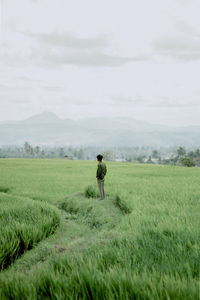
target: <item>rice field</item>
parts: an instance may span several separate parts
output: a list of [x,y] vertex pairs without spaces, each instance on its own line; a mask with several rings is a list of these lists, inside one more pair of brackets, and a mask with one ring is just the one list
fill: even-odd
[[107,162],[108,173],[105,182],[106,200],[99,200],[95,176],[96,170],[96,162],[88,161],[80,161],[36,159],[0,159],[0,299],[124,299],[200,299],[200,169],[166,166]]

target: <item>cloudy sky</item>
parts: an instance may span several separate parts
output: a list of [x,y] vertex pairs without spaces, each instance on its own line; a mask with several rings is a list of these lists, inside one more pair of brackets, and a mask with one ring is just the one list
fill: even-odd
[[56,113],[59,117],[76,119],[88,117],[130,117],[155,123],[174,125],[200,125],[200,20],[199,16],[200,8],[200,0],[92,0],[0,0],[0,121],[24,119],[34,114],[49,111]]

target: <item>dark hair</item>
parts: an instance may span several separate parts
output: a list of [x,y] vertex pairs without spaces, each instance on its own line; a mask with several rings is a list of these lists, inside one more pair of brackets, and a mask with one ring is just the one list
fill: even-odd
[[96,157],[98,161],[102,161],[103,157],[104,156],[100,154],[99,153]]

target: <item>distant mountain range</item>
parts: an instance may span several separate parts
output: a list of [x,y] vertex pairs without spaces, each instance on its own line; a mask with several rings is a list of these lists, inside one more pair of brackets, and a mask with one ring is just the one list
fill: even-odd
[[92,118],[76,120],[66,119],[61,119],[53,113],[49,112],[44,112],[44,113],[33,116],[25,120],[19,121],[0,122],[0,146],[5,145],[23,145],[27,141],[34,145],[63,145],[98,146],[102,145],[107,146],[143,146],[162,147],[177,146],[196,147],[200,146],[200,127],[191,126],[187,127],[169,127],[162,125],[152,124],[130,118]]

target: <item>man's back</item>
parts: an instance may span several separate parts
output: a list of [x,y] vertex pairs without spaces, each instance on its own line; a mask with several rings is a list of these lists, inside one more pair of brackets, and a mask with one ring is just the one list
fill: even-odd
[[97,181],[99,189],[101,199],[104,199],[105,198],[104,185],[104,178],[107,172],[107,169],[105,163],[102,162],[103,157],[104,156],[100,154],[96,157],[98,161],[98,163],[96,177],[97,177]]
[[98,163],[97,172],[96,177],[99,179],[103,180],[107,172],[106,164],[105,163],[101,161],[101,162]]

